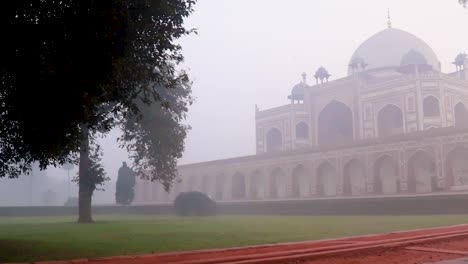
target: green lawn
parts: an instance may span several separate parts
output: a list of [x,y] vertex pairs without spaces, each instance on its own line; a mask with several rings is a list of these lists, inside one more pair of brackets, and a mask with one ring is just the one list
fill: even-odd
[[225,247],[280,242],[318,239],[418,228],[468,223],[468,215],[448,216],[325,216],[321,217],[283,216],[226,216],[190,218],[145,216],[96,216],[96,224],[82,225],[74,223],[75,218],[69,217],[5,218],[0,218],[0,262],[67,259],[128,254]]

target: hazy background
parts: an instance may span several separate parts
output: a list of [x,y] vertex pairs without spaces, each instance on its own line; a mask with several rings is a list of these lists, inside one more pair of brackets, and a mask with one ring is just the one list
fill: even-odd
[[[407,31],[419,37],[432,47],[442,64],[442,72],[454,72],[453,58],[460,52],[468,51],[468,35],[465,30],[468,23],[468,8],[464,10],[457,0],[358,0],[351,1],[335,0],[289,0],[198,0],[194,14],[187,20],[186,27],[198,29],[198,35],[192,35],[181,40],[186,60],[183,66],[189,71],[193,81],[193,94],[197,101],[190,109],[187,123],[193,127],[186,140],[186,150],[180,164],[255,154],[254,106],[264,109],[288,103],[286,98],[293,86],[301,80],[301,73],[306,72],[311,79],[316,69],[323,65],[332,75],[331,80],[346,76],[347,66],[354,51],[364,40],[387,27],[387,8],[390,8],[393,27]],[[62,168],[52,168],[44,172],[35,171],[32,176],[14,180],[0,179],[0,205],[15,205],[42,204],[44,191],[51,189],[56,193],[55,203],[63,204],[67,195],[67,174]],[[95,192],[94,203],[114,203],[115,181],[118,169],[123,161],[128,161],[128,154],[118,147],[115,141],[120,132],[115,131],[101,141],[104,148],[103,164],[112,181],[107,183],[104,192]],[[75,184],[71,184],[71,194],[76,196],[77,190]],[[75,168],[70,175],[77,174]]]

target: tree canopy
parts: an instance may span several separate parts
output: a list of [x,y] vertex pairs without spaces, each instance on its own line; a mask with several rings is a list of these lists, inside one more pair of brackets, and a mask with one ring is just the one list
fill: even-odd
[[136,97],[145,100],[152,99],[169,107],[169,102],[162,96],[181,83],[187,83],[188,79],[185,73],[176,71],[176,65],[183,60],[181,48],[174,40],[193,31],[184,28],[182,20],[191,14],[194,0],[78,0],[44,1],[19,0],[5,3],[0,11],[2,32],[5,37],[0,54],[0,176],[16,177],[21,173],[29,170],[31,162],[38,161],[42,168],[75,160],[80,146],[80,127],[85,125],[92,134],[98,131],[105,132],[116,125],[116,121],[130,114],[135,115],[138,110]]
[[[108,178],[99,162],[100,150],[95,140],[97,134],[103,134],[118,126],[124,129],[124,136],[120,139],[121,145],[131,151],[135,165],[140,175],[152,180],[160,180],[168,189],[175,173],[175,160],[183,151],[186,126],[175,124],[184,118],[188,105],[192,103],[191,84],[186,73],[176,68],[183,59],[180,46],[175,41],[179,38],[195,31],[184,28],[183,22],[193,11],[194,0],[58,0],[45,1],[20,0],[7,2],[0,10],[1,28],[6,40],[0,52],[0,177],[15,177],[31,169],[31,163],[38,162],[42,169],[67,163],[79,163],[79,222],[91,222],[91,198],[95,189]],[[146,123],[148,119],[142,115],[142,109],[149,113],[158,111],[160,119],[150,116],[148,120],[154,120],[162,124],[150,125]],[[145,106],[151,104],[151,110],[147,110]]]

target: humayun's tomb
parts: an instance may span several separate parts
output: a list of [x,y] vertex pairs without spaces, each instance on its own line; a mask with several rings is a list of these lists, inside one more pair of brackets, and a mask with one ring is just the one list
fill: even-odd
[[136,185],[135,203],[142,204],[172,202],[178,193],[193,190],[204,192],[217,201],[296,199],[318,199],[349,196],[410,195],[416,194],[461,192],[468,191],[468,61],[467,54],[454,52],[453,72],[442,74],[439,60],[429,45],[414,35],[392,27],[389,22],[388,27],[372,36],[361,44],[349,60],[348,76],[329,81],[330,74],[321,66],[309,81],[304,73],[302,79],[291,91],[289,104],[263,110],[255,109],[256,127],[256,155],[178,166],[178,176],[170,193],[165,192],[160,184],[139,179]]

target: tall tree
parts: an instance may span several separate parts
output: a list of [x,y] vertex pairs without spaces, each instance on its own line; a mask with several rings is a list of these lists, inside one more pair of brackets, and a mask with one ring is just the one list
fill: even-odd
[[[0,176],[16,177],[21,173],[30,171],[32,162],[38,161],[42,169],[76,161],[79,155],[80,222],[91,222],[91,197],[95,188],[90,184],[94,176],[90,173],[90,139],[100,133],[105,133],[121,123],[128,116],[139,116],[139,103],[157,102],[169,109],[173,106],[163,97],[182,84],[190,92],[189,82],[186,73],[176,71],[176,67],[183,59],[180,46],[174,40],[193,32],[183,27],[183,21],[193,10],[194,0],[77,0],[47,1],[19,0],[3,3],[0,12],[0,28],[5,37],[0,55]],[[191,98],[180,98],[190,104]],[[138,143],[134,141],[127,146]]]
[[121,166],[118,171],[118,175],[116,183],[116,191],[115,196],[117,204],[126,205],[130,205],[134,198],[134,196],[135,174],[132,169],[127,166],[126,162],[123,162],[122,168]]

